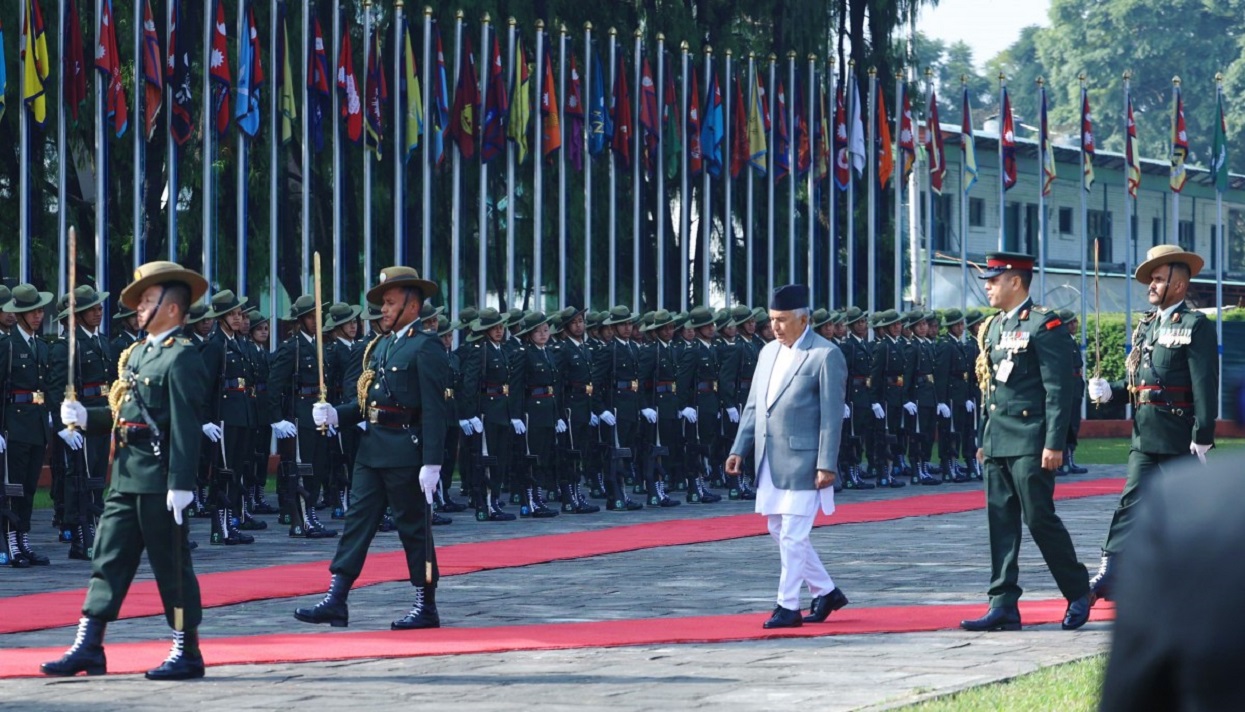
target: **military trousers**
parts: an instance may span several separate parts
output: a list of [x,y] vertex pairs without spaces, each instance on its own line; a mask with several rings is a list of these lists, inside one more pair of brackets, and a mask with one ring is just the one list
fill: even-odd
[[1118,505],[1113,515],[1103,548],[1104,553],[1117,554],[1123,552],[1133,521],[1137,515],[1143,492],[1156,475],[1192,464],[1196,460],[1190,453],[1170,454],[1146,453],[1132,448],[1129,453],[1127,465],[1127,479]]
[[[459,441],[462,431],[456,420],[451,419],[451,423],[446,429],[440,481],[443,494],[446,499],[450,499],[450,493],[455,470],[458,464]],[[460,476],[460,481],[465,482],[467,478]]]
[[15,530],[28,533],[31,529],[31,519],[33,512],[33,503],[44,458],[46,445],[20,442],[8,442],[6,452],[9,482],[16,485],[21,484],[25,496],[13,500],[10,504],[13,513],[20,521]]
[[269,456],[271,449],[271,438],[272,434],[270,425],[266,424],[256,427],[252,434],[252,462],[251,466],[253,484],[261,488],[261,492],[266,487],[268,478]]
[[573,417],[567,421],[568,431],[558,437],[556,460],[562,482],[574,485],[581,483],[581,474],[585,468],[585,458],[595,454],[596,429],[591,427],[587,418],[578,421]]
[[[95,516],[102,511],[104,486],[107,476],[111,434],[99,435],[84,435],[84,446],[76,452],[63,446],[64,478],[64,520],[64,525],[93,524]],[[56,442],[64,445],[58,436]],[[57,455],[54,449],[53,458]]]
[[[370,546],[388,506],[392,509],[394,520],[404,551],[411,583],[417,586],[428,584],[435,585],[439,575],[429,519],[430,506],[420,488],[417,467],[375,468],[358,464],[352,476],[352,502],[347,512],[343,532],[330,567],[330,573],[356,579],[360,575]],[[425,562],[432,563],[431,581],[426,580]]]
[[1041,468],[1040,455],[1027,455],[1018,457],[985,458],[984,480],[987,503],[987,518],[991,560],[990,607],[1016,606],[1023,591],[1018,582],[1019,571],[1018,560],[1022,537],[1022,523],[1027,526],[1062,594],[1070,601],[1088,594],[1088,572],[1078,558],[1070,536],[1056,512],[1053,497],[1055,482],[1055,472]]
[[312,481],[304,483],[311,505],[319,501],[321,490],[328,481],[330,464],[329,455],[329,438],[315,427],[303,427],[299,425],[297,434],[299,454],[302,463],[310,463],[312,473]]
[[539,487],[549,490],[557,489],[559,480],[554,461],[555,426],[534,426],[529,427],[519,441],[523,449],[519,454],[524,464],[526,487]]
[[203,620],[199,585],[193,569],[187,526],[178,526],[166,506],[167,493],[139,494],[121,493],[114,489],[107,497],[93,548],[92,571],[82,612],[86,616],[109,621],[116,620],[145,551],[157,584],[167,623],[174,627],[174,608],[183,610],[183,629],[196,629]]
[[905,428],[908,434],[907,453],[909,457],[913,462],[929,460],[932,454],[934,435],[935,437],[936,406],[932,405],[928,406],[918,405],[917,413],[913,415],[907,415],[905,410]]
[[[965,409],[962,420],[957,420],[956,427],[959,433],[959,452],[966,461],[971,458],[975,458],[978,447],[977,427],[978,423],[976,410],[972,413],[968,413]],[[952,410],[957,417],[961,411]],[[976,408],[980,407],[978,402]]]

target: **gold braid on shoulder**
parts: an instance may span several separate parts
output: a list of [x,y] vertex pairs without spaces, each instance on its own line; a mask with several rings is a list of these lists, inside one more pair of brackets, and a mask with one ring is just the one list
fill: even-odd
[[375,338],[366,346],[362,356],[362,363],[364,368],[357,382],[356,390],[357,402],[362,413],[367,406],[367,393],[376,374],[374,369],[369,367],[370,357],[373,349],[383,337]]
[[986,343],[988,331],[993,321],[998,315],[987,316],[979,330],[977,336],[978,347],[979,351],[976,359],[975,370],[980,390],[983,395],[989,392],[989,387],[991,378],[990,363],[990,355],[986,347]]
[[119,357],[117,369],[118,377],[113,383],[109,392],[108,401],[114,417],[114,427],[119,416],[121,406],[131,386],[130,381],[134,374],[127,377],[125,373],[131,354],[135,349],[146,340],[137,340],[123,351]]

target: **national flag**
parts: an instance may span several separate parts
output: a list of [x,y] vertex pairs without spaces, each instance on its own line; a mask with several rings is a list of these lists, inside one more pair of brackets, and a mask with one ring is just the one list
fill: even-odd
[[568,142],[567,149],[567,156],[574,170],[583,171],[585,116],[581,78],[579,72],[575,54],[571,51],[569,59],[569,86],[565,102],[564,113],[567,124],[566,134]]
[[631,166],[631,142],[633,134],[633,128],[632,105],[625,63],[621,53],[619,54],[611,104],[614,130],[611,141],[611,147],[617,159],[625,170]]
[[114,26],[111,0],[104,0],[100,22],[99,42],[97,42],[95,68],[104,76],[106,85],[104,91],[105,113],[112,121],[113,129],[116,137],[122,137],[128,126],[128,111],[124,86],[122,79]]
[[824,86],[818,86],[818,101],[816,109],[815,134],[816,150],[816,167],[815,178],[819,181],[827,179],[830,173],[834,153],[833,149],[834,145],[831,135],[831,128],[834,118],[830,113],[827,93]]
[[703,169],[702,137],[701,132],[702,125],[696,71],[690,71],[687,91],[688,99],[688,115],[685,135],[687,142],[689,177],[693,178],[699,176]]
[[547,41],[544,60],[544,76],[542,84],[540,112],[541,111],[542,148],[544,156],[548,157],[561,148],[561,131],[558,101],[552,68],[552,64]]
[[293,137],[293,123],[297,117],[293,77],[288,50],[287,7],[285,1],[278,4],[278,24],[277,47],[274,54],[277,72],[278,109],[280,118],[280,144],[288,143]]
[[964,87],[962,95],[962,111],[961,146],[963,153],[963,167],[962,190],[966,195],[977,181],[978,173],[978,168],[975,155],[975,143],[969,99],[968,88]]
[[906,84],[901,83],[902,99],[901,105],[902,111],[899,130],[898,150],[902,158],[901,162],[902,168],[901,173],[902,179],[906,180],[915,162],[916,147],[910,99]]
[[[153,136],[156,126],[156,119],[161,109],[163,96],[163,75],[159,39],[149,0],[144,0],[142,70],[144,78],[144,106],[146,138],[149,142]],[[76,17],[73,29],[67,28],[66,41],[70,40],[69,32],[81,32],[77,26]],[[67,89],[72,78],[67,72],[65,79]],[[80,67],[81,57],[79,53],[76,65]],[[70,60],[70,54],[66,52],[66,65]],[[83,84],[83,96],[85,96],[85,84]],[[76,105],[74,105],[74,113],[76,119]],[[70,41],[70,52],[73,45]],[[68,98],[71,103],[74,99]]]
[[867,159],[863,122],[861,116],[861,102],[858,83],[853,76],[851,80],[851,120],[849,132],[848,147],[852,165],[858,175],[863,175]]
[[941,195],[947,169],[947,165],[944,138],[940,126],[936,93],[931,90],[927,128],[928,137],[927,150],[929,156],[931,189],[936,193]]
[[852,158],[849,147],[849,138],[846,108],[844,104],[844,89],[839,85],[836,89],[833,142],[835,161],[835,183],[839,190],[847,190],[851,179],[851,164]]
[[476,112],[480,104],[479,87],[473,51],[470,37],[464,34],[460,69],[456,88],[447,137],[455,141],[463,158],[470,159],[474,157],[477,132]]
[[750,106],[747,128],[749,149],[751,153],[749,162],[758,175],[767,175],[769,162],[768,149],[768,137],[769,117],[765,93],[761,82],[760,73],[756,72],[756,79]]
[[1135,199],[1141,180],[1141,168],[1137,138],[1137,133],[1134,118],[1132,100],[1130,95],[1127,102],[1126,159],[1127,186],[1129,195]]
[[612,121],[606,104],[603,65],[598,51],[593,57],[590,87],[590,103],[588,109],[588,151],[591,156],[599,156],[608,146],[613,133]]
[[247,7],[247,36],[239,44],[239,78],[237,92],[238,107],[236,117],[240,129],[253,138],[258,134],[261,120],[261,94],[260,89],[265,80],[261,58],[261,51],[257,29],[255,25],[253,7]]
[[400,98],[404,99],[406,154],[407,160],[418,149],[424,130],[424,106],[417,61],[414,53],[410,27],[406,24],[403,30],[403,47],[402,76],[400,82]]
[[507,132],[508,138],[515,143],[517,148],[516,163],[521,164],[526,158],[528,150],[528,133],[531,112],[530,91],[530,75],[525,53],[522,46],[522,41],[519,37],[516,41],[514,83],[509,103],[510,111]]
[[353,65],[353,54],[350,29],[348,21],[343,28],[342,37],[336,69],[336,85],[339,92],[339,111],[342,122],[342,127],[348,139],[355,144],[360,143],[363,137],[363,108],[356,75]]
[[378,32],[372,31],[372,50],[369,54],[367,65],[366,145],[377,153],[378,160],[382,153],[384,123],[383,118],[389,97],[387,83],[385,76]]
[[1051,196],[1053,183],[1057,176],[1053,148],[1050,138],[1048,115],[1047,91],[1043,86],[1040,91],[1040,143],[1043,159],[1043,170],[1042,195],[1047,197]]
[[790,152],[791,148],[787,122],[787,105],[784,87],[781,79],[777,79],[773,129],[774,133],[775,166],[773,178],[776,183],[789,173],[791,160]]
[[876,147],[878,162],[878,186],[885,186],[893,174],[895,165],[890,124],[886,112],[886,106],[884,94],[880,89],[877,93],[877,106],[878,132]]
[[1222,90],[1218,90],[1217,95],[1217,116],[1210,163],[1210,171],[1213,177],[1216,190],[1221,194],[1227,191],[1229,184],[1227,145]]
[[811,135],[809,129],[809,119],[806,106],[808,98],[804,96],[804,82],[800,81],[797,73],[795,92],[796,103],[794,108],[795,126],[795,139],[794,158],[797,176],[803,176],[812,168],[812,156]]
[[230,97],[232,78],[227,59],[227,28],[222,0],[215,0],[214,22],[211,34],[212,38],[209,73],[212,85],[212,105],[215,117],[214,124],[216,132],[222,136],[227,132],[231,117]]
[[1093,161],[1096,147],[1092,125],[1092,115],[1089,104],[1087,91],[1082,89],[1081,145],[1084,156],[1083,185],[1085,191],[1091,190],[1094,180]]
[[440,165],[446,155],[444,142],[449,120],[449,97],[446,65],[439,24],[434,21],[435,55],[435,74],[432,79],[430,117],[427,140],[432,141],[430,160],[434,166]]
[[1187,179],[1185,163],[1188,153],[1188,144],[1181,89],[1176,87],[1176,102],[1172,121],[1171,144],[1171,172],[1169,182],[1171,190],[1176,193],[1181,193]]
[[322,28],[318,17],[312,16],[312,30],[313,40],[310,47],[311,56],[308,65],[307,83],[308,89],[308,116],[311,142],[317,151],[323,150],[324,144],[323,122],[329,106],[330,96],[330,70]]
[[499,42],[494,32],[485,96],[481,129],[481,160],[486,163],[490,162],[504,151],[506,139],[506,125],[509,115],[510,105],[507,86],[505,80]]
[[[7,91],[7,80],[6,59],[4,54],[3,26],[0,22],[0,119],[2,119],[5,112],[6,104],[5,95]],[[76,104],[74,110],[75,120],[77,116]]]
[[1003,167],[1003,186],[1005,191],[1014,187],[1018,181],[1014,127],[1014,121],[1011,109],[1010,98],[1005,86],[1002,91],[1001,144]]
[[639,121],[644,152],[643,158],[645,170],[651,174],[655,166],[657,154],[660,149],[658,138],[659,120],[657,105],[657,91],[650,61],[647,55],[642,60]]
[[180,146],[185,144],[193,135],[194,127],[192,111],[193,87],[194,80],[191,59],[193,41],[197,34],[194,30],[193,11],[188,17],[182,13],[182,0],[172,0],[172,22],[167,51],[166,78],[172,90],[172,100],[170,118],[170,128],[174,141]]
[[738,178],[752,156],[749,144],[748,119],[743,98],[740,77],[736,73],[734,85],[734,98],[732,104],[732,123],[735,128],[731,149],[730,164],[730,178]]
[[[23,103],[27,106],[35,123],[41,127],[45,124],[47,115],[45,85],[50,69],[45,26],[40,8],[36,0],[25,0],[24,22],[19,54],[22,64],[24,83]],[[107,13],[111,17],[110,6]],[[115,48],[115,32],[113,42]]]
[[[672,71],[666,71],[662,112],[664,116],[664,123],[662,139],[664,146],[666,175],[667,179],[672,181],[677,177],[680,166],[683,148],[683,142],[680,127],[681,111]],[[669,66],[668,54],[662,60]]]
[[[84,57],[84,44],[79,16],[77,9],[77,0],[67,0],[64,22],[65,47],[62,53],[62,78],[64,89],[64,100],[75,122],[79,116],[79,106],[87,97],[87,70]],[[2,94],[4,69],[0,67],[0,92]],[[0,96],[0,115],[3,114],[3,98]]]
[[704,118],[702,126],[701,148],[707,170],[712,177],[720,177],[722,171],[724,132],[724,109],[722,96],[717,76],[711,69],[711,76],[707,89]]

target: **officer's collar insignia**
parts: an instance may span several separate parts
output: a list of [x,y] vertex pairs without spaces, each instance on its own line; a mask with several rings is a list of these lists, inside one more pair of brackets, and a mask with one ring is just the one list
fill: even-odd
[[175,337],[170,337],[163,342],[162,346],[167,347],[172,346],[175,342]]
[[1020,312],[1018,317],[1020,321],[1027,321],[1031,310],[1025,309]]
[[1171,322],[1179,322],[1181,317],[1181,312],[1177,311],[1172,314]]

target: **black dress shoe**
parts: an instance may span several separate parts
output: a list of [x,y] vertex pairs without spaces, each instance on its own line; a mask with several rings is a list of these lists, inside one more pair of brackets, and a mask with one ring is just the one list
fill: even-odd
[[1000,607],[991,607],[985,616],[977,619],[961,621],[960,626],[964,630],[976,632],[991,631],[1021,631],[1021,619],[1018,607],[1014,606],[1002,606]]
[[810,608],[810,614],[803,617],[803,623],[819,623],[825,621],[831,613],[844,607],[850,602],[837,586],[832,592],[813,598]]
[[1075,630],[1081,627],[1088,621],[1092,605],[1090,599],[1088,594],[1069,602],[1062,624],[1062,630]]
[[803,619],[799,611],[787,609],[781,606],[777,606],[774,611],[771,617],[763,624],[763,628],[768,629],[801,627],[803,623]]
[[435,526],[439,526],[452,524],[453,520],[452,518],[433,512],[431,524]]

